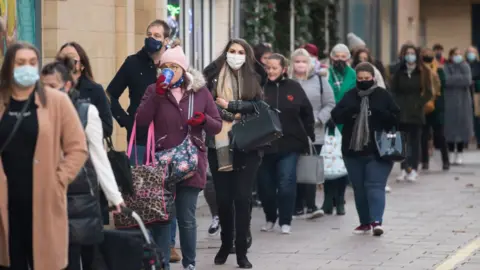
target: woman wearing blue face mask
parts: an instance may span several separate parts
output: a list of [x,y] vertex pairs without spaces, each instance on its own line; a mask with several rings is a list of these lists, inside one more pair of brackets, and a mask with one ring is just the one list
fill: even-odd
[[[472,97],[480,96],[480,64],[477,47],[471,46],[467,48],[465,56],[470,66],[472,74],[472,79],[473,83],[471,86]],[[480,117],[475,115],[474,116],[474,131],[477,142],[477,149],[480,149]],[[474,110],[478,112],[480,111],[480,104],[474,102],[473,101],[473,106]]]
[[446,141],[447,141],[450,153],[450,162],[454,165],[458,165],[462,164],[462,156],[464,145],[468,143],[473,134],[473,119],[472,100],[470,92],[470,87],[472,84],[472,74],[470,66],[464,60],[462,51],[457,48],[452,48],[449,53],[449,61],[445,65],[444,69],[445,73],[445,123],[444,128]]
[[400,55],[401,61],[399,68],[394,74],[390,83],[392,93],[395,101],[400,108],[399,123],[399,127],[401,131],[405,132],[407,139],[408,157],[401,165],[402,170],[400,175],[397,177],[397,181],[402,181],[406,180],[410,182],[416,181],[418,176],[417,171],[419,163],[420,151],[421,130],[425,122],[424,106],[432,97],[432,78],[430,70],[424,66],[424,63],[420,61],[419,51],[414,45],[407,45],[402,47]]
[[87,159],[87,141],[77,113],[67,94],[39,84],[39,73],[40,53],[34,46],[26,43],[14,43],[7,49],[0,74],[0,156],[2,164],[0,168],[0,269],[29,270],[59,270],[67,267],[68,241],[67,208],[67,188],[74,179]]

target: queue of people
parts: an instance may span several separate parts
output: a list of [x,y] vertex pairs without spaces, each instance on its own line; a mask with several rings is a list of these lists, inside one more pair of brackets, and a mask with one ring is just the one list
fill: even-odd
[[[2,163],[0,171],[0,269],[27,270],[92,269],[98,246],[103,240],[103,225],[108,223],[108,207],[115,206],[114,214],[120,214],[125,203],[102,140],[112,135],[112,118],[127,129],[127,138],[136,133],[135,155],[129,157],[132,166],[144,165],[149,159],[148,129],[153,123],[154,157],[159,160],[163,152],[181,145],[186,141],[196,156],[194,170],[175,184],[174,208],[169,219],[146,224],[164,258],[164,269],[170,269],[170,262],[180,261],[185,270],[196,269],[197,226],[195,213],[199,193],[208,185],[208,200],[212,214],[211,236],[219,232],[222,244],[213,259],[214,264],[223,266],[232,252],[240,269],[253,268],[246,255],[252,241],[250,220],[255,199],[263,209],[266,224],[259,229],[264,232],[274,232],[278,223],[281,234],[288,235],[294,231],[292,219],[316,219],[326,215],[346,215],[345,191],[350,183],[353,189],[359,224],[352,232],[377,236],[384,234],[383,221],[388,179],[395,162],[382,155],[375,142],[378,133],[402,131],[406,140],[407,150],[397,181],[418,181],[420,163],[423,170],[429,170],[430,140],[432,130],[434,147],[441,150],[444,171],[463,162],[463,152],[474,133],[480,134],[480,120],[473,112],[478,109],[473,96],[480,91],[480,65],[477,48],[451,49],[447,58],[443,58],[443,47],[436,45],[431,49],[405,44],[400,51],[398,62],[385,69],[382,63],[374,59],[365,43],[351,32],[348,36],[349,44],[336,44],[329,54],[329,67],[318,60],[318,47],[308,43],[292,52],[291,59],[277,53],[267,43],[253,47],[243,39],[231,39],[218,57],[201,72],[191,67],[179,43],[170,39],[170,29],[166,22],[157,19],[147,26],[144,46],[138,53],[128,56],[105,91],[96,83],[87,53],[78,42],[68,42],[61,47],[54,62],[41,67],[38,49],[26,43],[15,43],[7,50],[0,74],[0,152]],[[347,175],[324,181],[322,207],[316,204],[317,185],[297,183],[297,164],[299,157],[314,148],[319,155],[327,137],[338,131],[341,135],[341,155]],[[235,124],[259,112],[258,107],[264,102],[278,113],[283,133],[281,137],[249,150],[238,148],[232,138]],[[118,100],[127,87],[131,103],[126,111]],[[177,225],[179,230],[181,258],[175,248]],[[47,250],[42,243],[50,243]]]

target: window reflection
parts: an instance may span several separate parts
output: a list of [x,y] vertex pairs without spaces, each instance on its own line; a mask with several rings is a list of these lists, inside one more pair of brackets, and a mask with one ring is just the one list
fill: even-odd
[[171,29],[171,39],[181,38],[180,29],[181,25],[180,24],[180,11],[181,13],[180,4],[180,0],[168,0],[167,5],[167,22],[169,25]]

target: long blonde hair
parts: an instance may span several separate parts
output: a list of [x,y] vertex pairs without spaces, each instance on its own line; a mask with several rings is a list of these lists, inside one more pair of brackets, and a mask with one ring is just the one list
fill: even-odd
[[294,60],[296,57],[301,56],[305,57],[308,59],[307,64],[308,68],[307,69],[307,76],[315,67],[311,61],[310,60],[310,55],[307,50],[304,49],[304,48],[300,48],[296,50],[291,54],[291,58],[290,65],[288,70],[288,74],[289,78],[295,79],[294,63],[295,61]]

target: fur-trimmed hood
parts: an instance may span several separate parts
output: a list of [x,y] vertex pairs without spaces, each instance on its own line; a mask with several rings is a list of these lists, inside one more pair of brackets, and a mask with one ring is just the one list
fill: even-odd
[[[189,67],[187,71],[186,70],[185,75],[190,83],[189,84],[187,88],[187,91],[193,90],[192,91],[196,92],[203,87],[206,86],[206,80],[203,75],[202,72],[191,67]],[[157,69],[157,79],[161,72],[161,69]]]

